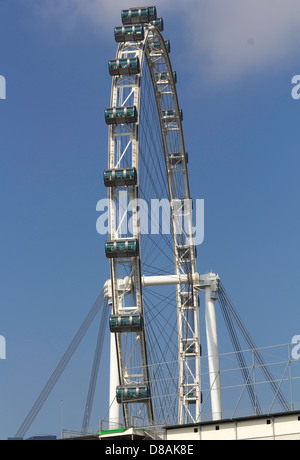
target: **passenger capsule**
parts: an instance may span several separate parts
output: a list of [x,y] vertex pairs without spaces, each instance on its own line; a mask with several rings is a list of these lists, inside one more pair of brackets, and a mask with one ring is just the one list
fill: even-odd
[[127,314],[123,315],[114,315],[110,316],[110,322],[109,320],[110,330],[112,333],[133,332],[140,332],[143,328],[143,316],[140,314],[134,314],[130,315]]
[[130,24],[137,24],[148,23],[152,20],[156,20],[156,7],[143,7],[141,8],[132,8],[124,10],[122,10],[121,15],[122,23],[123,25]]
[[192,210],[193,210],[193,200],[191,199],[173,199],[171,202],[172,207],[176,213],[180,213],[189,212]]
[[[168,82],[169,82],[170,78],[168,72],[162,72],[160,73],[155,73],[155,79],[158,84],[164,84]],[[176,85],[177,82],[177,75],[176,71],[173,71],[173,80]]]
[[151,6],[153,7],[148,7],[149,11],[149,20],[152,21],[152,20],[156,20],[157,16],[157,11],[155,6]]
[[144,29],[143,25],[137,24],[139,25],[134,25],[115,27],[114,31],[115,39],[116,42],[139,41],[142,41],[144,38]]
[[[160,51],[161,49],[161,45],[160,41],[154,41],[149,43],[148,44],[148,49],[150,52],[153,51]],[[165,46],[167,50],[168,53],[170,53],[171,49],[170,45],[170,41],[168,40],[165,41]]]
[[[168,154],[168,159],[171,166],[182,165],[184,161],[184,154],[183,154],[180,152],[172,152]],[[186,152],[185,158],[186,156],[186,160],[188,163],[188,156]]]
[[[175,110],[165,110],[167,111],[162,111],[162,116],[164,121],[169,122],[173,122],[177,120],[178,118],[178,117]],[[181,109],[180,108],[179,114],[181,122],[183,119],[183,113]]]
[[183,344],[183,349],[184,353],[189,354],[195,354],[196,352],[196,346],[195,342],[189,341],[185,341]]
[[150,24],[156,27],[159,31],[163,31],[164,29],[164,25],[163,18],[157,18],[157,19],[150,21]]
[[186,395],[186,399],[188,403],[189,404],[196,404],[196,393],[195,391],[191,391]]
[[138,57],[134,57],[136,58],[114,59],[110,60],[108,65],[109,67],[109,72],[111,76],[132,75],[134,75],[140,73],[140,63]]
[[194,306],[200,307],[200,300],[199,295],[198,295],[195,300],[194,297],[192,293],[190,292],[182,292],[181,295],[181,306],[185,309],[194,308]]
[[139,243],[137,239],[124,239],[120,240],[106,241],[105,246],[105,253],[107,258],[126,258],[137,257],[139,254]]
[[185,308],[192,307],[193,305],[193,294],[189,292],[182,292],[181,295],[181,305]]
[[177,247],[177,251],[178,257],[182,263],[185,262],[190,262],[192,259],[194,254],[195,259],[197,256],[197,250],[195,246],[191,246],[183,245]]
[[116,392],[116,396],[117,402],[120,404],[125,403],[142,402],[140,403],[147,401],[150,397],[150,389],[149,385],[139,385],[135,386],[131,385],[128,385],[124,386],[118,386]]
[[137,121],[137,110],[135,106],[127,106],[125,107],[114,107],[106,108],[105,111],[105,120],[107,124],[117,124],[136,123]]
[[137,184],[137,173],[136,168],[128,168],[126,169],[115,169],[105,170],[104,173],[104,185],[107,187],[130,186],[133,186]]
[[200,305],[200,300],[199,295],[195,298],[191,292],[182,292],[181,295],[181,306],[186,310],[190,308],[199,307]]

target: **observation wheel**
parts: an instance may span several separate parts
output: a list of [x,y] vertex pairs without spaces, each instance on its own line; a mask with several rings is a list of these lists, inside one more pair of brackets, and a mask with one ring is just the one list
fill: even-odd
[[[201,408],[199,310],[198,293],[193,284],[196,271],[196,251],[192,231],[192,210],[187,168],[188,158],[185,148],[182,126],[183,115],[178,102],[176,87],[177,79],[170,62],[170,42],[162,37],[163,20],[157,16],[155,7],[123,9],[121,16],[123,25],[115,28],[115,39],[118,44],[116,58],[109,61],[109,70],[112,80],[110,107],[105,109],[105,119],[109,130],[108,167],[104,172],[104,183],[108,190],[109,216],[109,237],[105,245],[105,253],[110,262],[110,278],[104,286],[112,310],[109,322],[111,337],[110,374],[110,429],[117,428],[123,423],[126,427],[199,422]],[[120,412],[124,416],[121,423]]]

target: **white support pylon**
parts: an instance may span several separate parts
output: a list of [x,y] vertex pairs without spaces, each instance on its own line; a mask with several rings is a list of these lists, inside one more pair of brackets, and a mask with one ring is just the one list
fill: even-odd
[[119,384],[118,363],[117,358],[117,354],[115,334],[111,333],[110,336],[110,376],[109,399],[109,429],[111,430],[116,429],[120,427],[120,407],[117,401],[116,396],[116,389]]
[[222,406],[221,383],[220,374],[219,351],[218,344],[217,325],[214,301],[216,300],[215,292],[217,288],[216,284],[218,280],[217,275],[209,273],[207,276],[207,281],[204,286],[205,294],[205,320],[206,326],[207,348],[209,372],[212,415],[212,420],[218,420],[222,419]]

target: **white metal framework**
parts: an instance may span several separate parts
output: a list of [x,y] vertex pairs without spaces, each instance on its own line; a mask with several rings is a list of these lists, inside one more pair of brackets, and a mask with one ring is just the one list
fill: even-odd
[[[109,129],[109,143],[108,166],[112,181],[108,188],[109,204],[109,240],[106,244],[107,255],[110,259],[111,278],[106,284],[106,295],[111,299],[113,319],[119,324],[127,322],[127,328],[121,326],[111,332],[110,407],[111,428],[119,422],[119,408],[121,403],[125,426],[137,424],[140,419],[148,424],[172,422],[173,423],[199,422],[201,405],[200,360],[201,355],[198,312],[199,302],[194,280],[196,273],[196,253],[192,232],[192,214],[187,166],[187,159],[182,128],[182,113],[179,107],[176,88],[176,76],[172,68],[169,56],[169,43],[165,42],[158,28],[148,22],[142,24],[143,34],[140,40],[133,39],[119,43],[115,64],[133,59],[139,64],[139,72],[113,75],[110,107],[106,112]],[[153,207],[153,199],[157,205],[155,218],[160,211],[170,214],[170,235],[157,219],[154,227],[152,213],[151,228],[147,228],[149,223],[147,213],[133,204],[140,198]],[[129,169],[138,175],[131,183],[114,179],[119,172],[125,178]],[[149,361],[162,363],[159,375],[149,375]],[[132,327],[132,316],[141,318],[140,327]],[[168,399],[167,407],[162,407],[160,401],[161,391]],[[173,360],[173,368],[164,369],[165,363]],[[161,205],[163,199],[168,199],[169,208]],[[168,388],[162,389],[168,375]],[[130,214],[130,232],[126,225]],[[172,377],[174,388],[170,388],[170,376]],[[114,117],[118,114],[122,117],[118,120]]]

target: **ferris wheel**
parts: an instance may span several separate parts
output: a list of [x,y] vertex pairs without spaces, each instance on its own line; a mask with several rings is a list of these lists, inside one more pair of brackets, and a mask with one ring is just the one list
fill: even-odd
[[112,77],[110,106],[105,109],[105,120],[108,126],[108,167],[104,172],[104,183],[108,190],[109,216],[109,237],[105,245],[105,253],[110,262],[110,278],[105,285],[105,291],[112,308],[109,324],[111,335],[110,370],[110,428],[118,427],[122,413],[124,426],[197,422],[199,418],[201,404],[200,359],[201,354],[198,311],[199,307],[198,292],[193,284],[196,274],[196,250],[192,233],[192,210],[188,174],[188,155],[185,148],[182,126],[183,116],[178,100],[176,88],[177,78],[170,61],[170,42],[162,37],[163,20],[157,16],[155,7],[123,9],[121,16],[123,25],[115,28],[114,33],[118,47],[115,59],[109,60],[109,72]]
[[[199,422],[206,401],[210,399],[212,421],[223,419],[222,396],[216,315],[214,303],[218,298],[245,384],[234,408],[235,412],[246,389],[255,415],[261,415],[261,409],[257,396],[255,361],[264,376],[271,389],[273,394],[268,417],[276,399],[286,413],[292,408],[281,389],[291,357],[280,381],[273,376],[227,294],[217,274],[211,272],[201,275],[196,270],[196,252],[188,174],[188,157],[185,148],[182,126],[183,116],[178,101],[176,88],[177,78],[170,61],[170,42],[162,38],[163,20],[156,17],[156,7],[124,9],[121,14],[123,25],[115,28],[115,39],[119,43],[116,58],[109,61],[109,71],[112,78],[111,101],[105,112],[105,121],[109,127],[108,168],[104,172],[104,183],[108,190],[109,218],[109,238],[105,245],[105,253],[110,262],[110,277],[43,389],[14,437],[23,438],[44,404],[100,309],[102,313],[81,432],[86,435],[91,413],[108,311],[107,300],[111,308],[109,323],[110,333],[110,373],[109,417],[110,429],[135,426],[148,427]],[[201,352],[199,326],[199,292],[205,293],[205,319],[207,358],[206,389],[200,380],[200,364]],[[247,343],[251,364],[244,357],[237,334],[236,326]],[[202,390],[206,395],[202,401]]]

